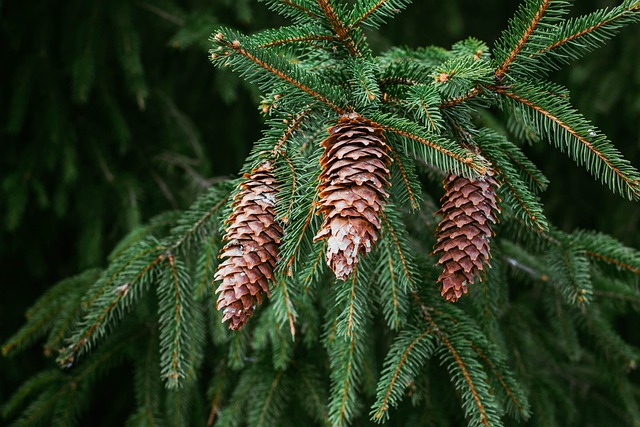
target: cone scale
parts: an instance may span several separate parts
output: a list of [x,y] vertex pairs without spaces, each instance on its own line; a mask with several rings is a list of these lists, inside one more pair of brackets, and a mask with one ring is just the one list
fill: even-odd
[[437,240],[432,254],[440,256],[438,263],[443,268],[438,280],[442,297],[447,301],[455,302],[464,294],[468,294],[468,284],[474,284],[474,277],[482,278],[479,274],[490,261],[490,239],[494,234],[490,225],[497,223],[497,215],[500,211],[497,204],[499,200],[495,192],[499,182],[490,175],[474,180],[451,174],[444,181],[445,195],[441,198],[442,205],[438,213],[442,215],[442,220],[438,225],[436,231]]
[[319,177],[319,213],[324,214],[324,221],[313,241],[327,239],[326,262],[339,280],[346,280],[357,264],[360,254],[369,252],[377,241],[381,226],[380,215],[389,195],[384,191],[389,185],[389,167],[391,160],[382,130],[379,125],[362,117],[355,112],[341,117],[336,125],[328,129],[329,135],[322,143],[325,150],[320,159],[322,171]]
[[249,174],[245,174],[246,181],[241,184],[240,189],[232,205],[232,213],[226,222],[227,226],[223,241],[227,242],[220,252],[219,258],[223,259],[216,272],[214,281],[222,281],[215,292],[219,294],[217,301],[217,309],[223,312],[222,322],[229,320],[229,329],[237,330],[244,326],[253,313],[257,305],[261,304],[264,297],[270,295],[268,283],[272,278],[278,256],[279,246],[282,236],[282,229],[275,218],[275,206],[277,194],[272,164],[266,161]]

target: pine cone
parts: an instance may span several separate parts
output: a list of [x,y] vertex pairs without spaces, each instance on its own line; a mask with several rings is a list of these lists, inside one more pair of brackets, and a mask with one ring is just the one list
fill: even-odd
[[217,302],[217,310],[223,309],[223,322],[230,319],[229,329],[239,330],[252,315],[256,306],[262,302],[263,294],[270,295],[268,281],[273,278],[273,270],[277,261],[279,246],[282,236],[282,229],[275,219],[275,207],[277,190],[272,172],[273,167],[269,162],[265,162],[250,173],[245,175],[246,181],[241,184],[241,188],[232,205],[234,210],[226,222],[227,228],[223,241],[229,242],[221,249],[219,258],[225,258],[218,267],[214,279],[223,281],[216,290],[219,295]]
[[376,124],[354,113],[340,117],[338,124],[328,129],[330,136],[323,141],[322,145],[325,149],[320,161],[322,172],[319,178],[320,211],[324,216],[324,221],[313,241],[328,238],[326,260],[338,279],[345,280],[350,275],[358,261],[358,256],[361,251],[369,252],[376,242],[381,225],[379,215],[388,196],[384,189],[389,186],[389,166],[391,162],[382,129]]
[[491,176],[486,176],[474,181],[452,174],[444,179],[445,194],[441,200],[442,206],[438,213],[442,214],[442,220],[439,224],[436,231],[437,242],[434,247],[433,254],[441,254],[438,263],[442,265],[443,270],[438,279],[441,284],[440,289],[442,297],[451,302],[457,301],[462,295],[468,292],[468,284],[473,284],[475,275],[484,270],[484,264],[489,265],[490,253],[489,239],[494,235],[490,223],[496,224],[500,210],[497,204],[499,200],[495,192],[498,182]]

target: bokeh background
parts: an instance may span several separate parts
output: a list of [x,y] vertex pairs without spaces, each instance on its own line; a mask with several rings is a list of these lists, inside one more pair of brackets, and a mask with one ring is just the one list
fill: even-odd
[[[23,323],[25,310],[50,285],[85,268],[105,266],[107,253],[125,233],[162,211],[185,208],[213,182],[235,174],[263,128],[259,109],[260,95],[228,71],[215,69],[208,63],[208,37],[217,25],[233,26],[247,33],[286,23],[256,0],[67,0],[0,1],[0,303],[0,342],[4,341]],[[551,77],[571,89],[574,104],[609,136],[635,167],[640,167],[640,26],[628,28],[603,48]],[[607,232],[633,247],[640,248],[640,206],[613,195],[573,162],[547,145],[525,146],[525,150],[552,181],[543,199],[548,217],[561,229],[587,228]],[[394,45],[449,47],[461,38],[476,37],[492,45],[517,7],[517,0],[416,0],[406,11],[368,38],[377,52]],[[51,362],[38,348],[13,358],[0,358],[0,402],[5,401],[21,382]],[[123,399],[112,399],[109,409],[102,406],[92,409],[108,413],[105,425],[119,425],[118,405],[124,410],[128,391],[118,389],[117,375],[109,377],[95,397],[96,405],[116,390]],[[624,337],[635,343],[640,343],[639,318],[631,312],[618,322]],[[614,5],[615,1],[596,0],[575,3],[576,14]]]

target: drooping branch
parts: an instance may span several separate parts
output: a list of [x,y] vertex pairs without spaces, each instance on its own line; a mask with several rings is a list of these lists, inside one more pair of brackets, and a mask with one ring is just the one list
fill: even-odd
[[423,339],[431,334],[432,330],[431,328],[427,328],[424,332],[412,341],[403,353],[394,370],[394,372],[388,386],[384,397],[379,405],[379,409],[373,416],[374,420],[382,420],[384,412],[388,411],[389,407],[388,402],[399,375],[413,348]]
[[459,353],[446,335],[441,330],[429,312],[429,310],[423,309],[424,315],[434,331],[438,333],[439,338],[455,361],[456,364],[460,370],[473,398],[473,401],[480,416],[480,422],[486,427],[490,427],[489,421],[484,404],[483,404],[476,386],[467,367]]
[[468,341],[472,349],[481,357],[484,362],[489,368],[498,380],[500,384],[507,394],[509,398],[513,403],[517,409],[521,416],[526,417],[528,412],[525,409],[515,394],[511,389],[499,371],[486,354],[472,342]]

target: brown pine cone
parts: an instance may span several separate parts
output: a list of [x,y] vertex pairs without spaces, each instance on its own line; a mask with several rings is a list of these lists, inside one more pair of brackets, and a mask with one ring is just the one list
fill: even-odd
[[483,279],[478,273],[484,270],[484,264],[489,266],[490,252],[489,240],[494,234],[490,225],[497,223],[497,214],[500,210],[497,204],[499,200],[495,192],[499,184],[494,177],[488,175],[474,181],[452,174],[444,179],[445,195],[441,198],[442,206],[438,213],[442,214],[442,220],[439,224],[436,231],[437,242],[432,253],[441,255],[438,263],[444,268],[438,279],[442,298],[454,303],[464,294],[468,294],[468,284],[473,284],[476,274],[481,281]]
[[323,141],[322,145],[325,149],[320,161],[322,172],[319,178],[319,210],[324,216],[324,221],[314,240],[328,239],[326,257],[327,263],[339,280],[346,280],[353,270],[358,261],[358,256],[361,251],[369,252],[376,242],[381,225],[379,215],[388,196],[385,190],[389,185],[389,166],[391,162],[382,128],[355,113],[340,117],[338,124],[328,129],[330,136]]
[[246,181],[241,184],[241,188],[234,201],[232,213],[226,222],[227,228],[223,241],[229,242],[221,249],[219,258],[225,258],[218,267],[214,279],[223,281],[216,290],[219,295],[216,308],[223,311],[223,322],[230,319],[229,328],[233,330],[239,330],[252,315],[256,306],[262,302],[263,294],[270,295],[268,281],[273,278],[273,272],[278,256],[279,245],[282,237],[282,229],[275,219],[275,205],[278,191],[275,185],[271,163],[265,162],[250,173],[245,175]]

